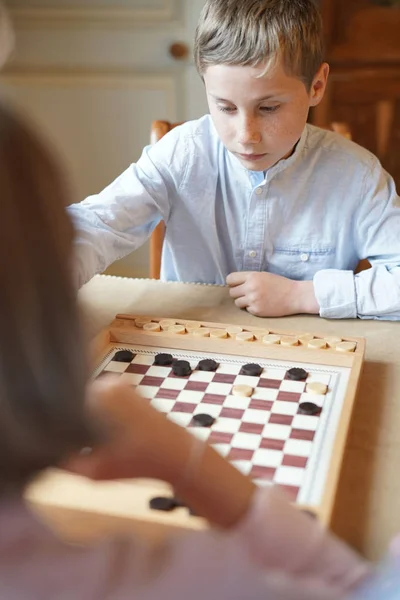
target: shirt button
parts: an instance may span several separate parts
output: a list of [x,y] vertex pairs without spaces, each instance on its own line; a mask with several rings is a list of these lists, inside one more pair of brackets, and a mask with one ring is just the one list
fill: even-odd
[[309,259],[309,255],[306,253],[302,253],[304,254],[301,254],[300,258],[302,262],[307,262]]
[[263,189],[261,187],[257,187],[259,188],[256,188],[255,192],[258,196],[262,194],[263,193]]
[[252,250],[254,251],[250,251],[249,254],[249,255],[251,258],[255,258],[257,255],[256,251]]

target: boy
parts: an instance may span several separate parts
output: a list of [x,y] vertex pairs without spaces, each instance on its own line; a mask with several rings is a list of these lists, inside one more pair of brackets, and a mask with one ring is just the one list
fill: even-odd
[[[207,0],[196,31],[195,57],[198,70],[204,81],[211,114],[175,129],[153,147],[144,149],[143,156],[103,192],[69,209],[79,231],[78,250],[80,284],[143,243],[161,218],[167,225],[162,264],[162,279],[222,284],[227,283],[237,306],[259,316],[280,316],[298,313],[318,314],[328,318],[400,318],[400,201],[393,181],[372,154],[340,136],[306,125],[309,109],[323,99],[330,67],[323,62],[321,18],[313,0]],[[369,258],[373,268],[354,276],[354,270],[361,258]]]

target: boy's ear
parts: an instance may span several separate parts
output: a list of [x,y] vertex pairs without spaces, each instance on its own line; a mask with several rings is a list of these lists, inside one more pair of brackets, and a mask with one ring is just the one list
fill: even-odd
[[327,84],[330,68],[327,63],[322,63],[322,64],[315,76],[311,87],[310,94],[310,106],[313,107],[318,105],[322,100],[326,90]]

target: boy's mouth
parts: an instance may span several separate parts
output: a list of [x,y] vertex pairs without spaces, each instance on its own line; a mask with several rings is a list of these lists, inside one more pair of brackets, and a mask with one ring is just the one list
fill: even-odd
[[267,153],[259,154],[246,154],[238,153],[237,155],[241,158],[246,161],[250,161],[252,162],[263,159],[264,158],[267,156]]

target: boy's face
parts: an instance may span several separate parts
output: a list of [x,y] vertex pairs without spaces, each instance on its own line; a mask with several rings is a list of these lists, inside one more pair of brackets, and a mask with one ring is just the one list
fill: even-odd
[[263,171],[270,168],[282,159],[290,156],[304,129],[311,106],[316,106],[322,99],[326,86],[330,66],[324,63],[319,70],[309,91],[301,80],[295,77],[286,75],[280,63],[270,74],[260,77],[256,76],[263,72],[263,67],[217,65],[208,67],[204,74],[204,79],[211,116],[219,136],[226,148],[237,157],[245,168],[255,171]]

